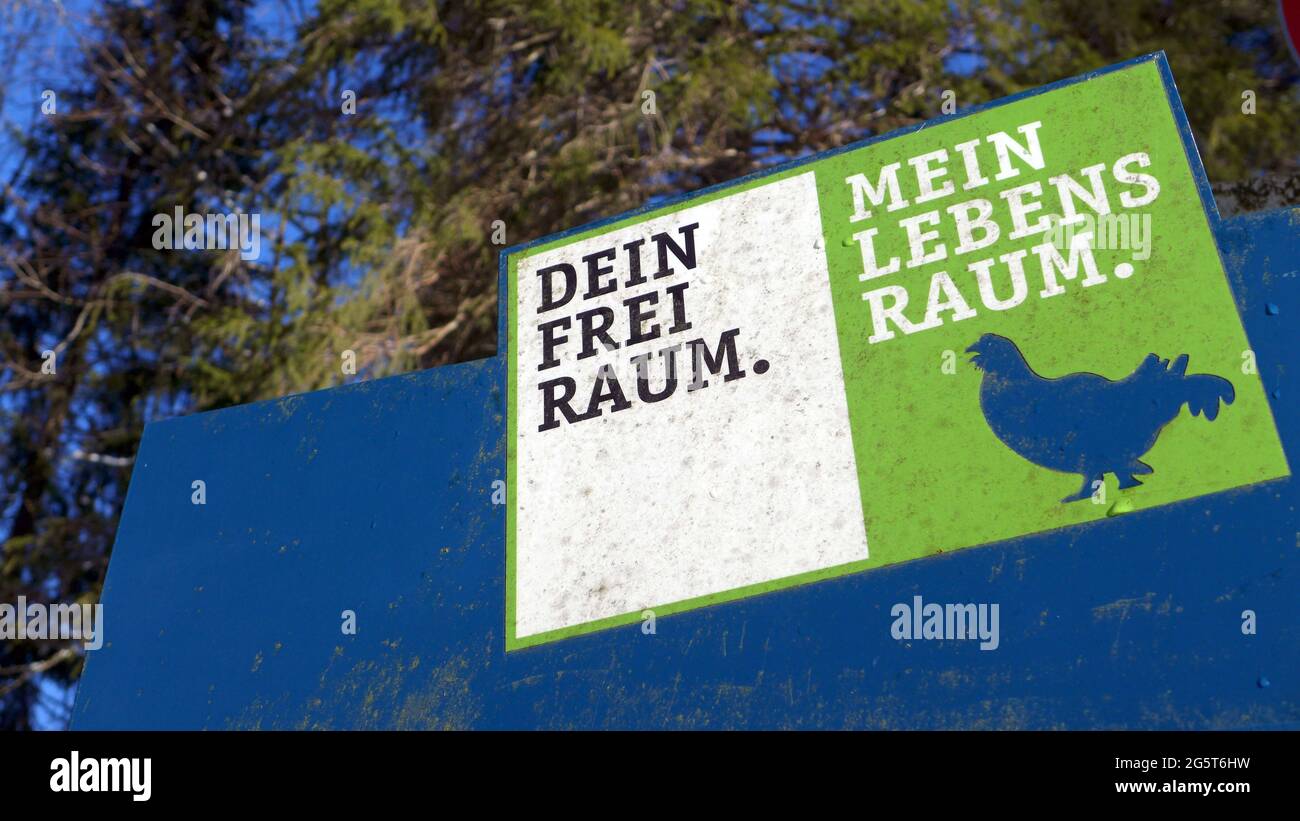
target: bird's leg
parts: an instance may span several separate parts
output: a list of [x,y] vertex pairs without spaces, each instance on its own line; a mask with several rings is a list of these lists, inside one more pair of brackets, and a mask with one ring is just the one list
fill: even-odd
[[1114,473],[1118,482],[1118,489],[1125,489],[1142,485],[1142,482],[1133,477],[1133,473],[1139,471],[1125,471],[1121,470]]
[[1084,478],[1081,488],[1078,493],[1066,497],[1062,499],[1062,503],[1066,503],[1091,498],[1094,492],[1094,482],[1103,481],[1103,474],[1083,474]]
[[1136,475],[1145,475],[1153,473],[1155,470],[1145,463],[1135,459],[1129,463],[1126,470],[1114,471],[1118,482],[1118,488],[1125,489],[1142,485],[1142,483],[1133,477]]

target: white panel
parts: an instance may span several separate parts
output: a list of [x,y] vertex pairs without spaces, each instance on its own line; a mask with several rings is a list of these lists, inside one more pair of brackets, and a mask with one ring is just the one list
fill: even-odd
[[[836,338],[814,176],[811,172],[521,260],[518,269],[520,303],[518,425],[516,588],[518,638],[865,559],[867,549]],[[580,342],[576,318],[557,352],[561,365],[538,372],[543,353],[537,323],[601,305],[615,308],[614,339],[625,342],[630,329],[624,299],[650,290],[661,292],[655,320],[666,329],[674,320],[665,287],[689,280],[685,294],[690,330],[577,361]],[[736,347],[745,377],[728,382],[712,374],[707,388],[687,392],[693,369],[690,356],[678,356],[678,391],[655,405],[638,402],[630,357],[701,337],[713,352],[723,331],[739,327]],[[578,382],[574,410],[585,411],[599,365],[609,363],[633,407],[587,420],[543,431],[541,381],[567,375]],[[621,287],[629,269],[623,244],[642,238],[642,271],[647,277],[659,270],[653,234],[666,232],[681,244],[680,227],[695,222],[696,268],[688,271],[670,254],[675,274],[630,289]],[[577,270],[578,293],[567,306],[538,316],[542,285],[536,271],[563,261]],[[613,246],[619,249],[614,265],[621,288],[612,294],[585,299],[586,269],[582,256]],[[651,390],[663,386],[663,367],[657,353],[649,370]],[[766,374],[753,369],[759,359],[771,362]]]

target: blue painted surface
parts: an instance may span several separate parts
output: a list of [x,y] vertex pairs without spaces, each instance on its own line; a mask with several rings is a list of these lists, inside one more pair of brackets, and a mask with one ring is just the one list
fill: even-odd
[[[504,650],[504,507],[491,505],[491,482],[504,476],[503,363],[487,360],[150,425],[137,462],[104,595],[107,645],[90,657],[78,696],[74,728],[521,727],[1300,728],[1300,530],[1295,479],[1273,482],[1076,527],[849,576],[660,619],[654,636],[634,625],[506,654]],[[1221,246],[1290,461],[1296,463],[1300,413],[1284,392],[1296,362],[1294,317],[1300,316],[1300,209],[1226,221],[1219,226]],[[895,641],[890,607],[918,595],[928,602],[999,603],[1001,647],[984,652],[972,641]],[[207,481],[207,506],[190,504],[192,480]],[[342,635],[340,612],[356,610],[358,635]],[[1257,612],[1258,635],[1240,632],[1245,608]]]

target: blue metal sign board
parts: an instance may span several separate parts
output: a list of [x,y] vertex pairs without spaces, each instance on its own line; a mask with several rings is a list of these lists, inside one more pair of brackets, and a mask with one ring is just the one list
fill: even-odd
[[[90,654],[73,715],[75,728],[1272,728],[1300,726],[1300,603],[1294,595],[1300,552],[1296,480],[1289,478],[996,545],[778,591],[659,619],[652,633],[638,623],[507,653],[504,634],[504,509],[498,492],[505,471],[504,364],[496,358],[151,424],[139,452],[104,594],[105,646]],[[1229,220],[1217,228],[1235,294],[1288,454],[1300,443],[1300,409],[1284,399],[1284,375],[1296,366],[1294,317],[1300,314],[1300,214],[1300,208]],[[897,606],[923,610],[926,602],[998,604],[998,643],[896,637]],[[204,481],[205,504],[193,504],[194,481]]]

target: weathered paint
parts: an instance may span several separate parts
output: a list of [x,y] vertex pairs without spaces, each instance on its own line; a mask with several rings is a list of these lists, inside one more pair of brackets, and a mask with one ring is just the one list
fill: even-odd
[[[506,654],[504,636],[504,510],[491,503],[491,481],[504,476],[503,362],[498,358],[153,424],[144,437],[105,590],[106,646],[90,656],[74,710],[77,729],[120,728],[1300,728],[1300,529],[1295,478],[1130,513],[1044,534],[784,590],[659,619],[653,636],[634,624]],[[1296,363],[1294,318],[1300,315],[1300,209],[1234,219],[1216,227],[1235,293],[1288,454],[1300,445],[1300,407],[1287,399]],[[917,595],[932,601],[1001,603],[1001,646],[985,653],[973,642],[893,640],[890,607]],[[358,635],[341,635],[340,612],[357,611]],[[207,481],[207,506],[190,505],[190,483]],[[1257,613],[1258,635],[1242,635],[1241,613]]]

